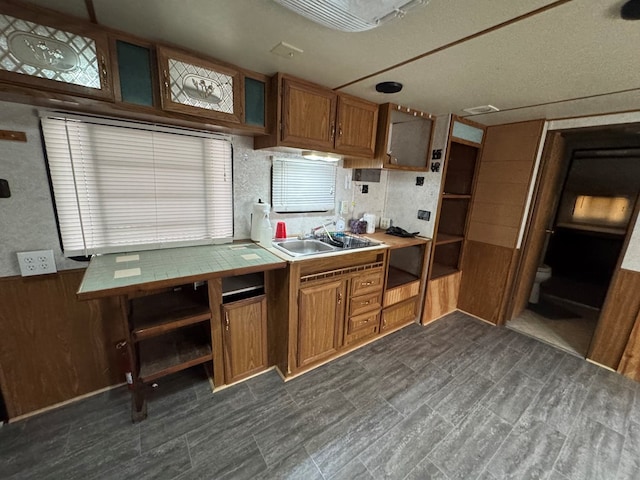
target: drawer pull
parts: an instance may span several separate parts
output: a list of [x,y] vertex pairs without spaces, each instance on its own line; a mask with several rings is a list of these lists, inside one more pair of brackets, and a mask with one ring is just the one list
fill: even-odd
[[366,302],[361,302],[361,305],[368,305],[372,302],[368,301],[364,301]]
[[361,286],[369,286],[373,285],[374,282],[370,281],[366,282],[361,282]]

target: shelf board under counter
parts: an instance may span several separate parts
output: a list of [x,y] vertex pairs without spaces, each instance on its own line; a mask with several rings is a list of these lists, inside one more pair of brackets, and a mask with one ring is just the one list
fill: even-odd
[[167,375],[213,360],[209,329],[199,325],[194,325],[139,342],[139,354],[140,358],[139,377],[142,382],[146,383]]
[[464,236],[458,235],[452,235],[444,233],[438,233],[436,237],[435,244],[438,245],[442,245],[452,243],[461,242],[464,240]]
[[131,300],[131,313],[130,320],[133,327],[131,333],[132,337],[136,342],[163,334],[182,327],[210,320],[211,313],[206,294],[206,288],[202,288],[203,296],[200,292],[187,290],[189,286],[185,285],[182,290],[165,292],[161,294],[135,298]]

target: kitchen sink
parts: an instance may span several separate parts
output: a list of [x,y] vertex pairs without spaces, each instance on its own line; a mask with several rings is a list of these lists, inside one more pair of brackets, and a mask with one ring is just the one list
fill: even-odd
[[293,239],[274,242],[273,246],[292,256],[296,256],[311,255],[339,251],[361,248],[380,245],[381,244],[365,238],[347,234],[332,235],[331,237],[325,234],[316,238],[306,239]]
[[287,240],[276,242],[275,241],[274,246],[279,249],[290,255],[296,256],[307,255],[330,252],[333,251],[338,250],[338,248],[327,244],[317,239],[308,239],[300,240],[294,239],[292,240]]

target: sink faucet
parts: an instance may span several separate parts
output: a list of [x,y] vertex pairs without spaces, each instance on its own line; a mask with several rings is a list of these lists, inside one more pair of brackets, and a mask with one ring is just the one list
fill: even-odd
[[321,229],[325,229],[324,230],[331,241],[335,241],[334,240],[332,236],[329,232],[327,228],[327,226],[331,225],[335,225],[335,221],[330,221],[328,222],[318,226],[311,229],[311,237],[315,237],[316,236],[316,232]]

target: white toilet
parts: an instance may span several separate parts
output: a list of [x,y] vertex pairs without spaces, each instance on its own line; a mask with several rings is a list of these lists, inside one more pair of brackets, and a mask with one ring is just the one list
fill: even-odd
[[540,284],[545,281],[551,278],[552,274],[552,270],[550,266],[543,264],[538,267],[535,278],[534,283],[530,295],[529,299],[529,303],[538,303],[540,294]]

